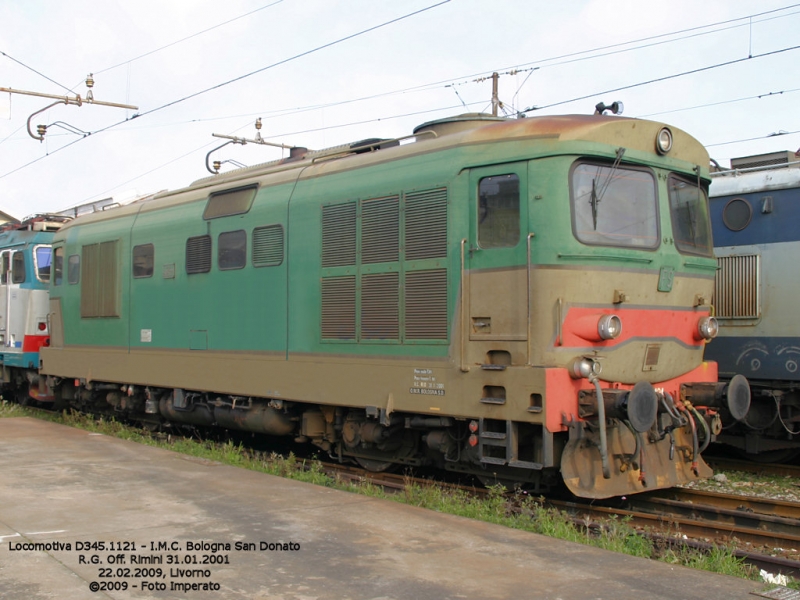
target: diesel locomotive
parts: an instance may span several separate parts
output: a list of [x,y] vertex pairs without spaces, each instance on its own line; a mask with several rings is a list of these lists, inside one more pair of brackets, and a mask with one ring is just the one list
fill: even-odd
[[80,409],[106,409],[145,420],[229,428],[294,438],[314,445],[334,457],[378,471],[402,465],[425,465],[475,475],[487,482],[522,483],[543,491],[562,479],[576,496],[601,498],[672,486],[712,474],[700,454],[724,426],[741,421],[749,409],[749,387],[741,375],[719,384],[715,363],[703,361],[704,347],[718,330],[711,303],[715,271],[707,198],[709,158],[702,145],[682,131],[655,122],[602,115],[510,119],[471,114],[425,123],[404,139],[372,139],[318,151],[294,147],[287,158],[202,179],[181,190],[165,192],[119,208],[80,217],[62,227],[54,237],[48,320],[50,343],[39,355],[48,393]]
[[710,191],[710,205],[715,249],[719,263],[714,302],[720,327],[719,337],[708,345],[706,357],[718,362],[721,377],[730,378],[736,373],[745,374],[751,383],[752,405],[746,418],[726,429],[717,440],[734,447],[751,459],[772,462],[789,460],[800,454],[800,334],[797,324],[797,299],[800,295],[800,199],[800,157],[792,151],[732,159],[732,168],[713,173]]

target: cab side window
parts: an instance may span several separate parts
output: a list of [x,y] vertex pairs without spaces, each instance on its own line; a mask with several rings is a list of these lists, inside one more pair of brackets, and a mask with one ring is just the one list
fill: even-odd
[[481,248],[496,248],[517,246],[520,236],[520,180],[516,174],[509,174],[482,178],[479,182],[478,199],[478,242]]
[[55,249],[54,253],[53,266],[53,282],[55,286],[61,285],[63,281],[63,268],[64,248],[60,247]]
[[25,266],[25,256],[23,252],[17,251],[19,252],[14,252],[12,260],[12,283],[24,283],[26,279]]

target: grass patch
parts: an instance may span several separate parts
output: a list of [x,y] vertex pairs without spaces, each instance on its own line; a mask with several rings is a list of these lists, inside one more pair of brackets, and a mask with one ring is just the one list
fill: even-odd
[[34,417],[238,467],[369,496],[387,499],[444,513],[483,521],[626,554],[743,578],[759,580],[758,570],[749,568],[726,547],[717,547],[708,554],[693,549],[664,547],[651,541],[630,525],[626,519],[611,518],[599,523],[577,523],[569,514],[545,505],[542,499],[524,493],[508,494],[502,486],[491,487],[487,496],[478,496],[456,489],[446,488],[434,483],[427,485],[408,482],[400,493],[388,493],[381,487],[366,481],[344,480],[325,472],[323,464],[318,461],[274,454],[254,452],[232,442],[218,442],[161,434],[150,435],[112,419],[96,418],[77,412],[52,413],[0,401],[0,417]]

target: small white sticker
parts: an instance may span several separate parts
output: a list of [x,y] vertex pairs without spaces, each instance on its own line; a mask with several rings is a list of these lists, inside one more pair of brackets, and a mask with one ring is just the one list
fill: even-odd
[[148,343],[152,342],[152,330],[148,329],[143,329],[141,330],[140,341],[143,343]]

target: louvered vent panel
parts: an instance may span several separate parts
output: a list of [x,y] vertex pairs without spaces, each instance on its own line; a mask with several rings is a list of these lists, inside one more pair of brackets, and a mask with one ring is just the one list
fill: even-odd
[[447,192],[446,188],[420,192],[410,193],[405,196],[405,260],[411,260],[445,257],[447,252]]
[[81,317],[97,317],[99,313],[98,290],[99,252],[100,244],[91,244],[82,247],[81,258],[83,273],[81,280]]
[[390,262],[399,260],[399,198],[396,196],[385,198],[363,201],[362,206],[362,229],[361,233],[362,255],[361,260],[362,264]]
[[367,275],[362,276],[361,295],[361,339],[399,339],[399,276],[397,272]]
[[356,339],[356,279],[353,275],[345,277],[334,277],[321,279],[321,334],[323,339]]
[[354,265],[356,260],[356,203],[352,203],[324,206],[322,210],[322,268]]
[[447,339],[448,318],[447,313],[447,271],[442,269],[424,271],[408,272],[405,277],[405,339]]
[[119,317],[118,300],[118,281],[117,241],[102,242],[100,245],[99,268],[98,302],[99,316],[106,317]]
[[119,312],[117,246],[117,240],[83,246],[81,259],[83,272],[81,279],[81,317],[85,318],[106,317],[119,317]]
[[253,246],[252,253],[252,260],[253,266],[257,267],[278,266],[283,262],[283,249],[284,241],[283,228],[280,224],[270,226],[260,227],[253,230],[252,242]]
[[748,319],[754,319],[760,316],[759,280],[760,266],[760,255],[740,255],[736,256],[718,257],[718,269],[716,274],[714,304],[717,318]]
[[210,271],[211,265],[211,251],[212,249],[210,236],[206,235],[190,238],[188,239],[186,245],[186,270],[187,274],[205,273]]

